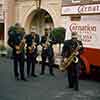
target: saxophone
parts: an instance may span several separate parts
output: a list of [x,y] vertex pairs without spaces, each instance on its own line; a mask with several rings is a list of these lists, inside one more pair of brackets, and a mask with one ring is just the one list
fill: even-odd
[[78,62],[77,53],[81,46],[80,46],[78,42],[77,43],[77,47],[76,47],[68,58],[64,58],[62,61],[60,67],[59,65],[59,69],[62,71],[65,71],[69,66],[72,62],[77,63]]
[[20,54],[22,51],[25,45],[25,40],[24,39],[22,40],[21,41],[19,45],[16,45],[15,49],[16,47],[16,54]]
[[33,45],[31,46],[29,46],[28,49],[30,54],[33,53],[36,48],[36,43],[35,42],[31,44]]
[[35,35],[34,38],[32,42],[32,45],[28,47],[28,49],[30,54],[33,53],[36,48]]
[[44,49],[47,49],[50,44],[50,40],[51,41],[49,37],[49,36],[48,34],[46,42],[43,44]]
[[[16,54],[20,54],[23,50],[25,46],[25,34],[23,34],[22,40],[21,40],[20,44],[15,46],[16,52]],[[19,31],[22,35],[22,33],[25,33],[24,28],[18,27],[17,30],[18,33]]]

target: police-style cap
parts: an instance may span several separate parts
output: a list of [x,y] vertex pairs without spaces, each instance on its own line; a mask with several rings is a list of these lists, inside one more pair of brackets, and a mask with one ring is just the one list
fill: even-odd
[[48,32],[48,30],[49,29],[45,28],[45,32]]
[[77,38],[77,32],[72,32],[72,38]]
[[32,33],[36,33],[36,29],[31,29],[30,33],[31,32]]

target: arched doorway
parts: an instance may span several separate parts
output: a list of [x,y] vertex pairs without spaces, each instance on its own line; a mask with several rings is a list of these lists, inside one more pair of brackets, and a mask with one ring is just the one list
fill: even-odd
[[53,29],[54,25],[53,20],[51,16],[46,10],[42,9],[39,9],[35,10],[32,12],[31,13],[28,17],[26,23],[26,25],[25,26],[29,33],[31,29],[34,28],[35,28],[38,34],[43,35],[45,27],[46,28],[47,28],[51,31]]

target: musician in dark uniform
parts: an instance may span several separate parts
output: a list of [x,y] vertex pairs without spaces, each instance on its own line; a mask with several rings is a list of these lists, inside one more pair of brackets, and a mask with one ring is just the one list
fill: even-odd
[[45,33],[43,37],[42,35],[41,41],[42,49],[42,55],[41,53],[42,58],[41,71],[40,75],[44,75],[45,73],[46,60],[48,59],[48,63],[49,71],[50,75],[54,76],[53,70],[54,58],[54,54],[52,46],[52,41],[50,41],[48,31],[48,29],[45,29]]
[[29,34],[25,37],[27,46],[26,48],[27,48],[26,52],[27,51],[26,55],[27,53],[27,76],[29,77],[31,73],[31,76],[36,77],[38,76],[35,74],[35,68],[37,53],[37,46],[39,43],[39,35],[36,34],[35,30],[32,30],[30,34]]
[[[20,80],[19,79],[26,81],[24,74],[24,39],[23,38],[25,33],[24,28],[21,27],[19,23],[16,23],[14,27],[13,25],[12,29],[10,28],[8,32],[9,37],[8,41],[8,45],[13,49],[13,56],[14,70],[14,75],[16,80]],[[19,72],[18,70],[19,68]]]
[[72,35],[72,39],[68,40],[65,41],[64,44],[62,52],[62,54],[64,61],[68,61],[67,60],[71,55],[74,51],[76,56],[74,59],[71,64],[70,64],[66,70],[67,70],[68,76],[68,82],[69,88],[74,88],[76,91],[79,90],[79,77],[80,67],[80,63],[79,58],[80,60],[80,55],[83,51],[83,47],[82,42],[77,39],[77,35],[78,36],[76,32],[73,32]]

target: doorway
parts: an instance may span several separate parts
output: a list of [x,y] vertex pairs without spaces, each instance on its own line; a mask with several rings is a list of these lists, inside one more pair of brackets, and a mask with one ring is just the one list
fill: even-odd
[[36,29],[37,34],[42,35],[44,34],[44,31],[46,27],[50,32],[54,27],[54,23],[52,17],[46,10],[42,9],[38,9],[36,10],[35,10],[32,12],[31,13],[28,17],[26,23],[27,23],[26,27],[27,27],[29,31],[29,33],[31,29],[34,28]]

